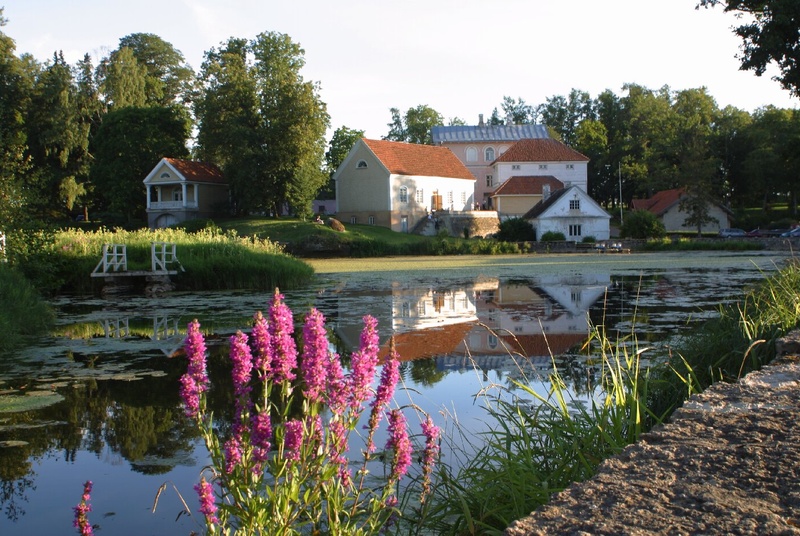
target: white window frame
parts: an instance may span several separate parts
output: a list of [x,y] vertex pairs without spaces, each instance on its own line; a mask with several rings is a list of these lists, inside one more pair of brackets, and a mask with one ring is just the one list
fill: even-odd
[[582,228],[581,224],[570,224],[569,227],[569,236],[572,237],[578,237],[582,236]]
[[495,160],[495,151],[493,147],[486,147],[484,150],[484,160],[487,162],[491,162]]
[[572,199],[570,200],[569,201],[569,210],[580,210],[580,199]]
[[467,147],[465,153],[465,161],[469,163],[472,162],[477,162],[478,160],[478,156],[477,149],[474,147]]
[[424,190],[420,188],[417,188],[415,192],[415,198],[417,203],[420,204],[424,203]]
[[408,203],[408,187],[404,186],[401,186],[399,190],[399,202],[402,203]]
[[486,186],[488,187],[492,187],[493,185],[493,175],[486,175]]

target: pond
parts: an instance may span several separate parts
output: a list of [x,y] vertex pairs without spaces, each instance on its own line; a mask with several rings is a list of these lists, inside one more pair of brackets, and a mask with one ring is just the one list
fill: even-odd
[[[475,395],[494,384],[513,388],[513,380],[525,382],[544,394],[544,378],[556,359],[576,397],[592,397],[594,372],[573,350],[585,340],[591,325],[604,324],[610,336],[635,334],[639,342],[656,347],[673,341],[697,322],[715,315],[720,304],[741,297],[742,291],[782,265],[787,256],[779,252],[715,253],[597,254],[437,258],[354,259],[313,261],[318,276],[309,288],[285,293],[286,303],[298,316],[314,305],[324,313],[338,351],[344,353],[356,349],[365,314],[376,317],[383,346],[393,334],[401,359],[405,391],[396,395],[397,404],[415,403],[445,428],[457,426],[471,433],[486,427],[484,410]],[[71,534],[73,513],[86,479],[94,482],[91,519],[106,535],[187,534],[201,529],[193,519],[181,514],[180,493],[194,511],[197,503],[192,489],[208,456],[181,410],[177,383],[187,364],[180,350],[187,323],[197,317],[211,344],[223,345],[229,335],[248,326],[255,311],[267,309],[270,293],[238,292],[208,292],[147,298],[140,294],[60,297],[51,302],[59,317],[53,334],[0,360],[0,534]],[[153,503],[162,484],[167,485],[153,514]]]

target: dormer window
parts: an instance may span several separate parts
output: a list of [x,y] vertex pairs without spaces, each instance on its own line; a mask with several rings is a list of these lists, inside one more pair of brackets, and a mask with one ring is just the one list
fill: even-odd
[[367,164],[368,163],[364,160],[359,160],[357,164],[357,168],[359,169],[363,169],[368,167]]

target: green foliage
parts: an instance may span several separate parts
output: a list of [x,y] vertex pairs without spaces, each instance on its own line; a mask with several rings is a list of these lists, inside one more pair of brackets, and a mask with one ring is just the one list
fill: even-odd
[[549,242],[562,241],[566,240],[565,235],[561,232],[548,231],[541,236],[540,241],[545,242]]
[[329,177],[321,168],[325,150],[325,134],[330,121],[327,110],[318,93],[318,84],[304,80],[299,71],[304,66],[303,49],[284,34],[268,32],[258,35],[253,41],[231,38],[221,49],[208,51],[201,73],[202,88],[194,109],[199,121],[198,154],[202,159],[214,162],[222,168],[228,178],[237,214],[260,212],[283,214],[287,204],[298,214],[306,213],[317,192],[326,184]]
[[123,215],[127,221],[145,221],[146,190],[142,181],[158,162],[164,157],[184,158],[188,156],[186,141],[190,134],[190,125],[184,109],[177,107],[148,107],[142,108],[129,106],[107,114],[93,141],[95,160],[90,177],[94,187],[97,209]]
[[8,263],[0,262],[0,333],[4,333],[0,340],[0,350],[6,350],[21,344],[24,338],[35,336],[43,333],[53,325],[54,319],[54,314],[40,296],[34,287],[22,273],[10,267]]
[[513,242],[536,241],[536,232],[529,222],[521,218],[508,218],[500,222],[498,232],[495,237],[501,241]]
[[392,122],[387,125],[391,128],[384,139],[394,141],[400,141],[418,144],[432,144],[431,131],[432,127],[439,126],[444,124],[444,119],[441,114],[427,105],[418,105],[418,106],[407,110],[404,116],[401,116],[399,109],[395,108],[391,108]]
[[649,211],[643,210],[637,210],[631,212],[626,216],[620,231],[622,237],[629,238],[659,238],[666,235],[665,227],[655,214]]

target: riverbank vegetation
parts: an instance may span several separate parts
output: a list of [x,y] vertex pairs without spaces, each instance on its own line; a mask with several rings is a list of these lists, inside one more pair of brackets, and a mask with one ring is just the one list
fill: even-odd
[[285,253],[283,246],[268,239],[239,236],[234,230],[224,231],[214,227],[191,232],[179,229],[142,230],[134,231],[100,229],[93,231],[71,229],[48,232],[40,231],[18,231],[10,233],[7,238],[9,263],[14,266],[37,288],[46,295],[62,291],[91,291],[98,282],[89,276],[101,261],[104,244],[122,244],[126,246],[129,271],[151,269],[151,243],[160,242],[176,244],[178,262],[169,267],[180,272],[173,278],[177,288],[191,290],[248,289],[271,290],[277,287],[292,289],[307,283],[313,275],[313,269],[307,264]]
[[52,326],[54,318],[53,313],[43,300],[37,291],[21,273],[13,269],[6,263],[0,261],[0,303],[0,331],[3,335],[0,339],[0,351],[20,345],[25,338],[43,333]]
[[[720,314],[666,350],[667,355],[652,356],[653,350],[639,345],[633,334],[613,342],[600,324],[582,350],[601,363],[600,388],[590,401],[571,399],[559,371],[555,367],[549,378],[549,396],[539,395],[523,382],[514,381],[512,388],[483,396],[490,429],[478,437],[453,429],[447,436],[444,449],[453,449],[459,464],[441,465],[432,501],[414,513],[433,534],[447,535],[501,534],[506,527],[548,501],[550,496],[574,482],[590,478],[604,459],[617,453],[655,425],[664,421],[692,394],[700,392],[716,381],[734,381],[749,372],[760,368],[775,358],[775,341],[800,323],[800,298],[795,290],[800,286],[800,268],[793,262],[749,292],[735,305],[721,308]],[[657,365],[645,366],[644,358]]]

